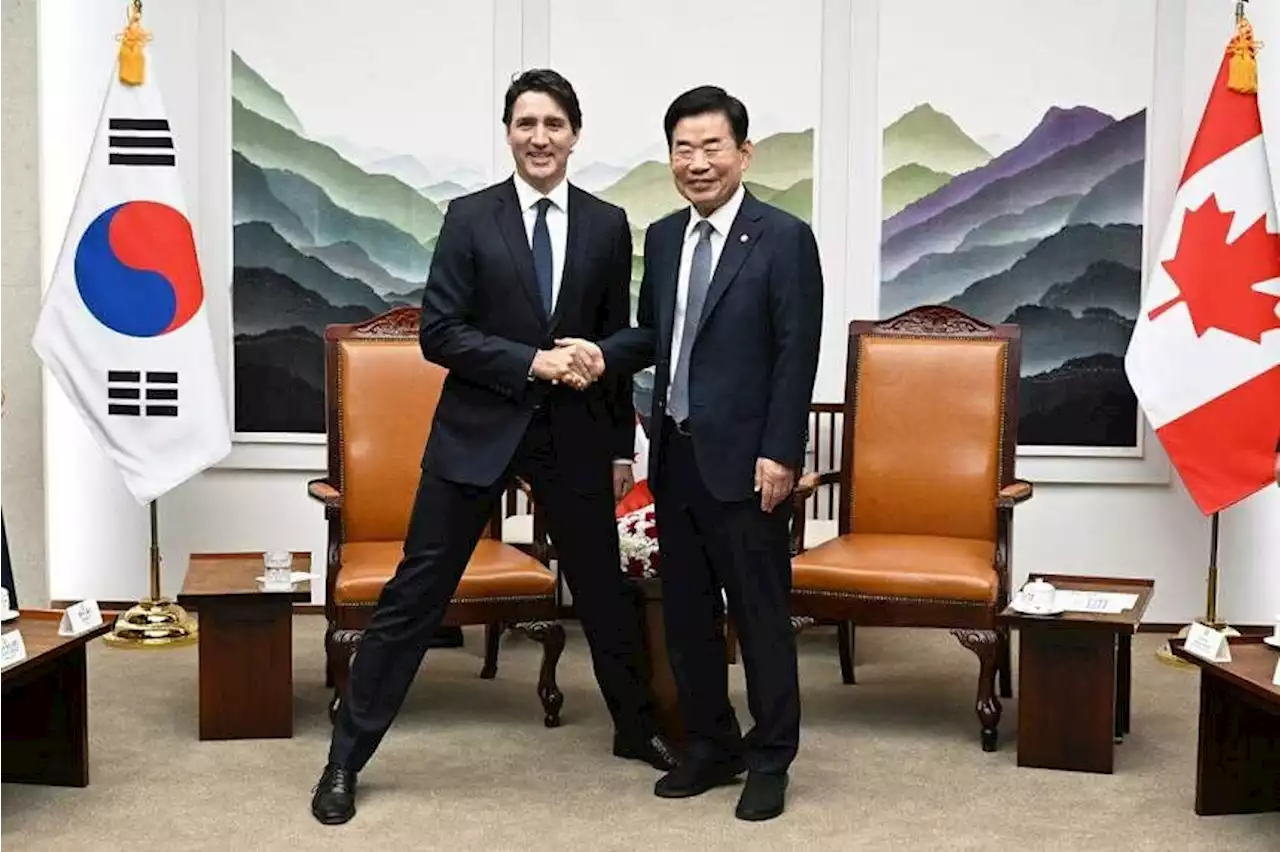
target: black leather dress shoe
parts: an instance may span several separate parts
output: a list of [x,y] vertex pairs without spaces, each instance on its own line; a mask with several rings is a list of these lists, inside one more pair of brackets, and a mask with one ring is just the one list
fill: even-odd
[[735,812],[738,819],[750,821],[768,820],[781,815],[785,809],[785,793],[788,783],[787,773],[769,774],[750,771],[739,799]]
[[613,749],[613,754],[619,757],[644,761],[660,771],[669,771],[679,766],[679,761],[674,751],[661,735],[654,735],[644,740],[631,740],[615,734]]
[[683,798],[699,795],[715,787],[732,784],[746,768],[744,762],[740,759],[711,763],[684,763],[661,778],[656,782],[654,790],[655,795],[662,798]]
[[312,813],[319,822],[329,825],[341,824],[350,820],[355,814],[355,796],[357,781],[357,773],[343,767],[330,763],[325,768],[315,788],[311,805]]

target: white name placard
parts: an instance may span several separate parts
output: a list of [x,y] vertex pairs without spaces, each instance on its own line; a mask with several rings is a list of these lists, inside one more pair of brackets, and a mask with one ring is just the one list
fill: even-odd
[[1197,622],[1192,624],[1185,641],[1184,646],[1187,651],[1203,659],[1213,662],[1230,662],[1231,658],[1229,644],[1226,636],[1222,633]]
[[25,647],[20,630],[13,630],[4,633],[0,639],[0,668],[4,668],[26,659]]
[[89,599],[70,606],[64,612],[59,627],[59,635],[68,636],[73,636],[103,624],[102,616],[96,600]]

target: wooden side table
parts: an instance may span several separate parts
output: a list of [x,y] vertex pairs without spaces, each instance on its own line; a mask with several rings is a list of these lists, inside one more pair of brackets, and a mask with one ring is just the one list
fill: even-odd
[[[256,578],[264,574],[263,553],[192,554],[178,601],[197,610],[199,630],[199,740],[291,738],[293,731],[292,646],[293,602],[307,602],[311,597],[309,580],[298,583],[292,591],[263,591]],[[309,553],[294,553],[292,571],[310,572],[311,558]]]
[[1194,811],[1199,815],[1243,814],[1280,811],[1280,687],[1272,683],[1280,653],[1264,644],[1261,636],[1233,637],[1229,640],[1232,662],[1212,663],[1186,651],[1184,641],[1171,643],[1172,654],[1201,668],[1199,731]]
[[18,618],[3,624],[3,632],[20,631],[27,658],[4,669],[0,678],[3,688],[3,782],[82,787],[89,785],[89,755],[86,644],[111,630],[110,621],[72,637],[58,635],[62,611],[22,609]]
[[1114,747],[1130,729],[1131,673],[1131,639],[1153,595],[1154,580],[1033,574],[1061,590],[1072,590],[1137,594],[1137,600],[1131,608],[1119,614],[1068,612],[1053,616],[1027,616],[1007,607],[999,616],[1000,622],[1019,630],[1018,723],[1017,762],[1019,766],[1111,774],[1114,770]]

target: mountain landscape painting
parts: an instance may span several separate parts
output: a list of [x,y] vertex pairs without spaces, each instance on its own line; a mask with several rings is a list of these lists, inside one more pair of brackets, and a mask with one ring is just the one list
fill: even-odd
[[[346,15],[335,1],[261,0],[245,10],[246,26],[234,27],[231,61],[232,97],[233,300],[235,421],[236,433],[307,435],[325,433],[323,333],[328,324],[362,321],[396,306],[419,305],[436,238],[449,200],[489,182],[489,156],[497,119],[492,113],[490,77],[483,79],[484,115],[468,123],[466,113],[452,121],[473,137],[454,140],[457,151],[480,150],[487,155],[475,163],[413,150],[414,128],[382,130],[365,122],[360,112],[372,97],[390,121],[413,122],[395,114],[408,89],[398,91],[312,78],[328,33],[299,31],[300,14],[315,28],[337,25]],[[300,64],[313,70],[280,83],[247,57],[258,56],[283,76]],[[264,15],[293,21],[258,46]],[[410,4],[381,1],[369,5],[409,11]],[[361,60],[376,85],[379,68]],[[491,21],[470,21],[472,27],[491,31]],[[383,28],[396,29],[396,15],[389,13]],[[479,64],[492,66],[491,56],[481,56]]]
[[[882,76],[881,91],[889,92],[883,142],[880,314],[884,319],[921,304],[944,304],[991,323],[1016,323],[1022,328],[1019,445],[1040,452],[1115,454],[1138,447],[1138,404],[1125,376],[1123,360],[1141,302],[1147,109],[1151,72],[1151,51],[1142,51],[1141,16],[1153,22],[1154,4],[1093,0],[1055,11],[1049,4],[957,3],[931,0],[913,5],[912,22],[904,12],[884,12],[881,51],[893,52],[896,38],[919,39],[918,15],[950,15],[972,38],[949,36],[934,43],[945,55],[931,57],[914,79],[904,79],[901,63]],[[990,61],[999,43],[1044,43],[1053,40],[1059,53],[1020,67],[1013,81],[1007,61]],[[1107,48],[1122,36],[1127,46],[1122,57]],[[1107,58],[1101,73],[1094,67],[1095,56]]]
[[[633,319],[643,270],[644,233],[651,223],[689,204],[675,189],[663,127],[665,111],[678,95],[700,84],[718,85],[741,100],[747,108],[754,156],[743,180],[748,190],[759,198],[813,222],[815,136],[821,91],[822,0],[799,0],[782,6],[772,0],[739,0],[732,15],[718,17],[716,38],[700,41],[698,50],[673,63],[653,60],[671,53],[671,34],[687,24],[689,10],[683,0],[651,0],[642,4],[601,3],[597,0],[550,0],[550,65],[571,80],[581,102],[584,120],[581,137],[569,162],[569,181],[625,209],[631,227],[633,250],[631,289]],[[635,376],[637,410],[648,411],[652,369]],[[643,80],[635,75],[643,67]]]

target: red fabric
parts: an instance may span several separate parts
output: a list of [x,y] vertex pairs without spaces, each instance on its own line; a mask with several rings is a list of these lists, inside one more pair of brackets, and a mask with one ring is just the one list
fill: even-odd
[[[1223,510],[1271,484],[1276,470],[1276,448],[1280,438],[1280,426],[1274,416],[1261,416],[1272,409],[1280,398],[1280,370],[1278,366],[1157,430],[1157,435],[1195,502],[1205,515]],[[1224,446],[1232,448],[1231,452],[1223,453]]]
[[617,518],[621,517],[653,503],[653,499],[646,480],[641,480],[635,484],[631,490],[617,505],[615,514]]
[[1186,183],[1191,177],[1215,161],[1263,132],[1256,94],[1245,94],[1232,91],[1226,86],[1229,73],[1229,61],[1225,56],[1222,61],[1196,137],[1187,158],[1180,184]]

